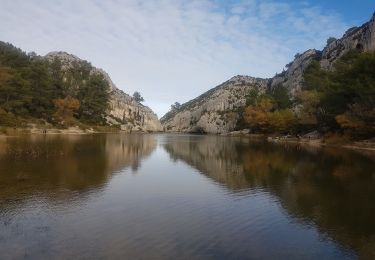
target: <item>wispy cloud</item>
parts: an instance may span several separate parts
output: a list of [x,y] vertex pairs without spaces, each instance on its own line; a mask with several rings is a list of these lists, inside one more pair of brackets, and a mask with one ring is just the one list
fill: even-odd
[[106,70],[120,88],[129,93],[139,90],[144,96],[147,102],[159,115],[163,114],[174,101],[184,102],[236,74],[244,74],[261,77],[270,77],[282,69],[295,53],[310,48],[321,48],[325,40],[330,36],[339,36],[344,32],[346,25],[337,14],[326,13],[318,7],[305,2],[292,5],[283,2],[254,0],[244,1],[186,0],[158,0],[152,1],[130,0],[123,1],[117,0],[96,1],[82,0],[51,1],[47,0],[1,0],[0,15],[0,40],[8,41],[28,51],[35,51],[42,55],[55,50],[64,50],[75,54]]

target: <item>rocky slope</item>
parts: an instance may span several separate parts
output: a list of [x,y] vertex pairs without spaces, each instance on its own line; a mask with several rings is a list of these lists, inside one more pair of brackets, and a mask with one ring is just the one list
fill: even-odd
[[[103,70],[98,68],[92,67],[91,73],[97,73],[102,75],[107,81],[110,87],[110,103],[107,118],[107,123],[114,125],[121,125],[121,130],[134,131],[161,131],[162,127],[156,115],[149,107],[145,106],[140,103],[135,101],[132,97],[116,87],[107,73]],[[55,59],[61,60],[62,70],[67,70],[72,67],[76,63],[84,63],[84,61],[74,55],[63,52],[51,52],[44,57],[52,62]]]
[[323,68],[329,69],[332,68],[332,64],[339,58],[350,50],[353,49],[357,49],[361,51],[366,51],[375,50],[375,12],[370,21],[366,23],[359,27],[353,27],[347,30],[343,37],[331,43],[325,47],[322,53],[322,58],[320,62]]
[[292,96],[301,88],[303,77],[303,73],[304,71],[313,59],[319,60],[321,67],[328,70],[331,69],[335,61],[351,50],[356,49],[363,51],[375,50],[375,12],[370,21],[359,27],[353,27],[347,30],[341,39],[338,39],[329,43],[322,51],[314,50],[308,50],[302,54],[297,54],[295,59],[287,65],[287,70],[271,79],[270,80],[272,88],[276,86],[280,83],[288,88]]
[[261,92],[266,90],[268,80],[264,79],[255,78],[247,76],[236,76],[216,87],[208,91],[200,96],[182,105],[178,111],[171,111],[161,118],[162,123],[165,131],[176,132],[219,133],[231,131],[236,125],[238,115],[233,112],[237,109],[246,105],[246,94],[252,89],[259,89]]
[[222,84],[208,91],[202,95],[184,104],[178,110],[170,111],[160,119],[165,131],[176,132],[195,132],[218,133],[225,133],[235,129],[238,121],[238,113],[235,112],[246,105],[246,96],[251,88],[255,88],[262,92],[269,88],[274,88],[281,85],[287,88],[292,99],[301,88],[303,80],[303,72],[308,67],[312,60],[318,60],[323,68],[330,70],[335,61],[350,50],[357,49],[361,51],[375,50],[375,12],[370,21],[359,27],[354,27],[346,31],[342,38],[331,42],[321,51],[311,49],[301,54],[297,54],[294,60],[286,66],[286,70],[270,79],[264,79],[254,78],[247,76],[237,76]]

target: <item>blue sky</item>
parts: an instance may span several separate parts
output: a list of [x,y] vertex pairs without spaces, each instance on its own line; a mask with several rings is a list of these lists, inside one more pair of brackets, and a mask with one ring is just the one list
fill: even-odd
[[117,86],[129,94],[137,90],[141,92],[149,106],[160,116],[167,112],[170,105],[176,101],[185,102],[237,74],[241,74],[259,77],[272,77],[276,72],[280,72],[296,53],[312,48],[321,49],[329,36],[340,37],[348,28],[368,21],[375,10],[375,2],[367,0],[356,1],[352,0],[279,1],[275,0],[125,0],[68,0],[62,1],[40,0],[0,0],[0,40],[10,42],[22,49],[44,55],[51,51],[62,50],[76,55],[107,71]]
[[[343,20],[350,24],[357,25],[366,22],[370,16],[374,13],[375,9],[375,5],[374,1],[370,0],[307,0],[282,0],[276,2],[289,4],[291,6],[297,8],[306,4],[309,5],[319,7],[323,10],[326,10],[327,13],[336,13],[336,15],[341,16]],[[244,2],[237,0],[216,0],[217,3],[222,6],[225,7],[232,5],[234,3],[239,3]]]

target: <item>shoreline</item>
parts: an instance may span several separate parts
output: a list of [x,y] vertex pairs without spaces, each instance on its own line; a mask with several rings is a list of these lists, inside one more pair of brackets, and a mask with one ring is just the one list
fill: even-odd
[[43,128],[37,127],[20,127],[16,128],[12,127],[0,127],[0,137],[13,137],[33,135],[44,135],[48,136],[57,135],[79,135],[102,134],[107,134],[111,133],[126,134],[136,133],[140,134],[155,133],[159,133],[161,132],[143,131],[136,131],[122,130],[117,128],[102,126],[96,126],[90,127],[83,129],[77,126],[74,126],[66,128],[47,127]]
[[95,129],[91,127],[92,128],[83,129],[76,126],[77,127],[62,128],[64,129],[56,128],[43,128],[33,127],[19,128],[5,127],[1,133],[0,131],[0,137],[14,137],[18,136],[37,135],[85,135],[92,134],[107,133],[111,133],[126,132],[119,130],[115,131],[114,129],[99,130],[95,130]]
[[[285,144],[285,143],[305,145],[313,147],[325,147],[342,148],[354,150],[360,150],[372,152],[375,152],[375,141],[365,140],[361,141],[338,143],[326,143],[323,137],[315,138],[280,136],[269,136],[262,134],[251,134],[247,132],[239,131],[235,131],[219,135],[225,137],[240,137],[258,140],[263,140],[272,143]],[[36,127],[22,128],[3,127],[3,131],[0,134],[0,138],[9,137],[14,137],[32,135],[44,135],[48,136],[55,135],[79,135],[102,134],[116,133],[119,134],[132,134],[130,133],[144,134],[161,133],[168,134],[187,134],[189,133],[171,132],[158,132],[136,131],[126,131],[109,127],[99,127],[99,129],[94,129],[97,127],[92,127],[85,129],[80,128],[77,126],[62,129],[58,128],[42,128]],[[205,134],[208,135],[216,135],[214,134]]]
[[375,152],[375,143],[369,144],[362,141],[356,142],[339,144],[331,143],[325,143],[323,139],[321,137],[320,139],[306,140],[267,140],[268,142],[277,143],[287,143],[300,144],[312,146],[317,147],[326,147],[343,148],[357,150],[364,150],[371,151]]
[[329,143],[325,142],[324,137],[315,138],[297,137],[273,136],[269,136],[261,134],[239,133],[235,132],[234,134],[232,133],[225,134],[222,136],[243,137],[254,139],[261,139],[266,141],[270,143],[276,143],[283,144],[287,143],[294,144],[307,145],[313,147],[323,147],[338,148],[342,148],[354,150],[362,150],[366,151],[375,152],[375,141],[371,141],[367,140],[348,142],[338,143],[333,143],[335,142]]
[[201,133],[175,132],[168,131],[160,132],[165,134],[188,135],[207,135],[211,136],[234,137],[247,138],[252,140],[265,141],[270,143],[281,144],[296,144],[305,145],[310,147],[325,148],[323,147],[332,148],[343,148],[345,149],[367,151],[372,153],[375,152],[375,140],[367,140],[348,142],[333,143],[335,142],[326,143],[323,137],[315,138],[298,137],[292,136],[288,137],[282,136],[273,136],[262,134],[252,134],[247,131],[241,130],[225,133],[216,133],[218,134],[208,133],[203,134]]

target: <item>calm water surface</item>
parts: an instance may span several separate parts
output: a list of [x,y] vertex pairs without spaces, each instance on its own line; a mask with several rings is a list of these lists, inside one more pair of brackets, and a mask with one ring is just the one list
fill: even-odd
[[63,136],[37,136],[0,139],[0,259],[9,259],[187,259],[375,259],[375,155],[342,150],[305,148],[293,145],[275,145],[238,138],[207,136],[169,135],[114,135]]

